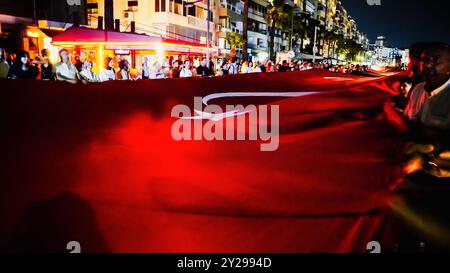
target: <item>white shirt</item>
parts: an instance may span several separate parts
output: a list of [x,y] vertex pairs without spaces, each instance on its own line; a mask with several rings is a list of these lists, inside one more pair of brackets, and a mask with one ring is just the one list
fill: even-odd
[[180,72],[180,77],[192,77],[192,71],[189,69],[187,69],[183,68]]
[[114,69],[111,68],[110,70],[106,69],[102,69],[99,76],[101,82],[112,80],[116,80],[116,77]]
[[229,74],[237,74],[237,65],[234,63],[230,65],[229,70]]
[[260,67],[258,66],[256,66],[252,71],[253,73],[257,73],[262,72]]
[[99,76],[95,73],[91,71],[87,70],[82,70],[80,73],[81,78],[89,82],[99,82]]
[[147,64],[145,62],[142,66],[142,76],[145,77],[149,77],[149,69]]
[[445,88],[446,89],[450,87],[450,78],[448,81],[438,88],[431,92],[431,97],[435,96],[442,92]]
[[55,69],[56,79],[60,81],[71,80],[76,80],[77,78],[77,73],[78,73],[76,68],[73,64],[69,63],[59,62],[61,63],[56,64]]
[[418,84],[410,91],[411,95],[409,96],[409,100],[403,114],[408,119],[412,121],[416,121],[419,117],[420,112],[428,96],[424,88],[425,82],[423,82]]
[[131,77],[128,71],[124,70],[120,70],[117,74],[116,79],[121,80],[131,80]]
[[435,127],[443,129],[450,129],[450,78],[446,83],[431,92],[428,97],[428,93],[420,114],[421,123],[427,126]]

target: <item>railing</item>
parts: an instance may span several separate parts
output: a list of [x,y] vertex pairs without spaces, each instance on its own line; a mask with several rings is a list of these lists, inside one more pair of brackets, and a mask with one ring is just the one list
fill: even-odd
[[250,31],[258,33],[265,35],[267,35],[268,31],[267,30],[257,29],[249,28],[248,31]]
[[264,14],[262,12],[249,8],[249,13],[262,17],[264,17]]
[[188,24],[191,25],[201,28],[207,27],[206,24],[206,20],[205,20],[195,17],[189,15],[187,16],[188,20]]

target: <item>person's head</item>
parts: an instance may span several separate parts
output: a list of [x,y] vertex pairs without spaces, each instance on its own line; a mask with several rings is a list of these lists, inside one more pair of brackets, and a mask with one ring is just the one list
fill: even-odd
[[190,61],[188,60],[187,59],[184,63],[184,68],[186,69],[190,69]]
[[250,61],[248,64],[249,67],[253,67],[253,63]]
[[90,60],[86,60],[83,64],[82,66],[82,70],[91,71],[92,67],[92,62]]
[[282,63],[283,66],[286,66],[287,64],[287,60],[283,60]]
[[59,57],[60,55],[61,62],[66,63],[70,62],[69,61],[69,52],[65,49],[61,49],[59,52]]
[[450,78],[450,50],[449,45],[444,43],[437,42],[432,44],[426,49],[425,49],[421,56],[421,62],[420,64],[422,75],[425,81],[425,89],[430,92],[442,85]]
[[178,61],[174,61],[173,63],[173,67],[175,68],[179,68],[179,62]]
[[17,66],[28,65],[29,63],[29,53],[27,51],[21,50],[23,51],[19,51],[16,56],[15,63]]
[[112,69],[113,65],[114,67],[114,62],[112,58],[111,57],[107,57],[105,58],[105,62],[104,64],[106,69]]
[[207,60],[205,59],[203,59],[201,64],[202,66],[206,66],[207,64]]
[[128,70],[129,68],[129,63],[126,59],[122,59],[119,63],[119,69],[122,70]]

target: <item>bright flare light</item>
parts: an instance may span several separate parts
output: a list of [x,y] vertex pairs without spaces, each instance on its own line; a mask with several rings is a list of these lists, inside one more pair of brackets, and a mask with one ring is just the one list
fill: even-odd
[[161,64],[162,64],[165,58],[163,46],[160,43],[158,46],[157,44],[156,51],[157,61]]

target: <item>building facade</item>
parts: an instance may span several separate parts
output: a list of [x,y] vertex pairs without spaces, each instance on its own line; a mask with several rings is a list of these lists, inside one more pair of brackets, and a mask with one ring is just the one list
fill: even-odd
[[389,46],[386,37],[382,36],[378,36],[374,44],[369,45],[369,49],[371,53],[371,57],[370,61],[372,65],[383,66],[398,66],[402,64],[406,65],[409,61],[409,49],[400,49],[395,47]]
[[[266,61],[268,55],[268,36],[269,32],[265,16],[267,13],[267,7],[269,2],[265,0],[248,0],[249,9],[248,7],[247,35],[248,55],[252,60]],[[225,42],[231,31],[242,35],[243,30],[243,18],[242,14],[244,6],[243,1],[233,0],[220,0],[219,21],[220,29],[218,46],[220,53],[228,54],[232,46]],[[276,45],[279,47],[282,42],[279,36],[275,40]],[[239,56],[243,53],[239,47],[237,50],[237,55]]]
[[[151,35],[161,36],[174,39],[206,44],[207,40],[208,22],[207,24],[208,11],[207,0],[195,3],[188,8],[182,0],[113,0],[113,17],[120,20],[120,31],[129,31],[132,21],[134,21],[136,30]],[[87,0],[87,11],[88,25],[94,28],[98,27],[98,18],[101,17],[105,18],[105,0]],[[219,8],[219,4],[218,0],[210,0],[209,14],[210,18],[209,25],[209,36],[210,46],[217,46],[218,40],[218,31],[217,26],[219,22],[218,14]]]
[[[8,13],[23,17],[31,23],[36,20],[40,27],[52,28],[56,27],[66,28],[76,21],[80,24],[95,28],[112,28],[116,27],[122,31],[130,31],[133,21],[135,31],[179,40],[205,44],[209,38],[210,44],[220,56],[225,56],[230,53],[231,46],[226,39],[232,32],[243,34],[243,14],[244,3],[240,0],[210,0],[208,13],[207,0],[203,0],[187,6],[188,0],[72,0],[68,1],[58,0],[36,0],[35,10],[26,7],[33,6],[33,0],[15,1],[8,0],[6,4],[0,7],[0,14]],[[332,32],[341,37],[354,40],[366,50],[369,48],[369,42],[366,34],[358,30],[357,24],[339,0],[286,0],[287,13],[293,11],[291,17],[291,27],[287,26],[283,29],[275,29],[274,52],[281,52],[294,51],[297,53],[312,52],[314,36],[314,26],[318,26],[316,44],[318,49],[317,54],[326,57],[337,57],[334,49],[324,42],[324,34]],[[247,42],[248,46],[248,56],[259,61],[267,60],[269,49],[269,39],[270,27],[267,23],[266,17],[270,0],[248,0]],[[306,24],[308,29],[301,39],[296,39],[294,45],[292,41],[294,20],[301,20],[304,25],[305,18],[310,21]],[[3,33],[10,33],[7,21],[3,15],[2,24]],[[237,55],[241,56],[243,50],[237,47]],[[114,19],[118,20],[118,26],[114,26]],[[5,37],[0,31],[0,38]],[[207,22],[208,14],[211,21]]]

